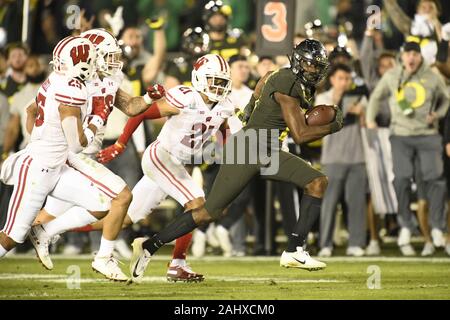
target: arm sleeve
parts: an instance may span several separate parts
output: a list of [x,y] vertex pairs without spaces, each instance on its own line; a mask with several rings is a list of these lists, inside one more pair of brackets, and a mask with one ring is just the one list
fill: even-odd
[[387,72],[381,79],[378,83],[371,95],[367,108],[366,119],[367,122],[374,122],[379,110],[381,100],[385,99],[388,97],[390,89],[389,90],[388,81],[390,72]]
[[70,79],[67,84],[62,84],[59,88],[55,93],[55,100],[58,102],[68,106],[76,107],[80,107],[86,104],[88,96],[86,87],[83,83],[76,79]]
[[437,84],[436,99],[437,103],[435,111],[437,114],[439,118],[444,118],[447,113],[447,111],[449,107],[449,94],[445,84],[443,80],[439,74]]
[[122,133],[118,139],[118,142],[126,145],[133,134],[145,118],[146,119],[153,119],[160,118],[161,116],[158,109],[156,101],[143,113],[135,117],[129,118],[124,128]]
[[377,78],[376,71],[376,51],[374,48],[374,44],[373,37],[365,35],[362,43],[360,55],[361,69],[365,82],[370,89],[370,90],[374,90],[374,84]]

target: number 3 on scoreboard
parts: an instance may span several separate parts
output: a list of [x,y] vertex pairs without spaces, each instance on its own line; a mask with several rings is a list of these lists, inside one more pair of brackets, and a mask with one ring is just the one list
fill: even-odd
[[279,2],[275,2],[271,1],[266,3],[264,7],[264,16],[273,16],[270,24],[265,24],[261,26],[261,31],[264,38],[269,41],[274,42],[281,42],[286,38],[287,34],[287,11],[286,4]]
[[36,127],[40,127],[44,122],[44,110],[46,99],[46,98],[43,94],[39,93],[38,94],[36,98],[37,112],[37,116],[35,120],[35,125]]

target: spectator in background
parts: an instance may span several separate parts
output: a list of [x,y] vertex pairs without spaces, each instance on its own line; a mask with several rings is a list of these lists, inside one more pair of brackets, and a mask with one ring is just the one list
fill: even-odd
[[[140,15],[146,18],[148,17],[147,21],[157,17],[161,17],[166,21],[165,34],[167,41],[167,47],[170,52],[178,49],[180,42],[180,36],[181,34],[179,17],[181,13],[185,8],[185,1],[179,0],[139,0],[132,2],[136,3]],[[148,39],[148,49],[154,52],[158,49],[158,45],[155,41],[154,37],[158,37],[156,33],[150,33],[146,39]]]
[[204,6],[203,15],[204,27],[211,39],[211,49],[210,53],[219,54],[227,60],[233,55],[245,53],[243,51],[246,44],[244,37],[238,29],[229,30],[229,20],[232,13],[231,7],[223,4],[220,0],[216,1],[210,1]]
[[[8,153],[3,151],[3,141],[9,116],[9,105],[6,96],[0,92],[0,156],[0,168],[1,170],[2,162],[8,157]],[[3,226],[6,220],[6,214],[3,214],[8,210],[9,199],[12,193],[11,186],[7,186],[0,181],[0,226]]]
[[402,65],[397,66],[386,73],[379,82],[371,96],[367,112],[367,128],[372,129],[377,127],[375,120],[381,102],[389,96],[389,104],[391,112],[391,140],[395,179],[394,184],[398,202],[398,212],[401,229],[397,242],[403,255],[409,256],[416,254],[410,243],[411,232],[415,230],[410,209],[411,195],[411,181],[414,171],[414,160],[418,157],[420,164],[420,169],[426,188],[426,196],[428,200],[432,230],[431,234],[435,245],[443,246],[444,212],[446,187],[443,178],[442,139],[438,132],[437,123],[438,119],[444,117],[447,111],[449,104],[448,92],[442,79],[433,72],[423,61],[419,44],[414,42],[406,42],[402,49]]
[[200,57],[208,53],[210,48],[210,42],[209,35],[200,27],[196,27],[194,28],[189,28],[183,33],[182,42],[182,54],[169,61],[167,60],[164,72],[165,76],[164,85],[165,89],[168,90],[180,84],[189,86],[191,85],[192,67],[195,61]]
[[123,47],[124,57],[126,60],[125,72],[132,83],[134,96],[141,95],[145,92],[145,88],[156,78],[161,68],[166,52],[166,42],[162,24],[158,24],[155,28],[155,35],[154,42],[155,50],[153,55],[144,49],[142,32],[139,28],[131,26],[124,29],[120,42]]
[[445,173],[447,185],[447,236],[446,245],[445,249],[448,256],[450,256],[450,111],[447,111],[447,115],[445,121],[444,134],[445,156],[444,154],[445,160]]
[[[388,220],[394,217],[397,211],[397,201],[393,184],[393,168],[389,138],[390,109],[387,98],[380,103],[380,108],[376,118],[378,129],[372,129],[368,132],[363,130],[363,140],[366,163],[366,167],[368,175],[370,192],[370,199],[368,209],[368,222],[370,234],[370,241],[366,251],[366,255],[379,255],[381,251],[378,239],[377,227],[375,222],[376,218],[374,212],[381,216],[389,215]],[[374,15],[369,18],[373,21],[368,21],[360,52],[360,58],[362,74],[369,91],[373,91],[382,76],[396,65],[395,54],[383,50],[382,31],[375,29],[374,19],[380,19],[380,15]]]
[[8,46],[6,50],[6,56],[8,68],[6,81],[1,85],[0,90],[3,93],[7,96],[10,104],[12,103],[11,97],[25,85],[26,81],[25,66],[28,56],[28,49],[25,44],[19,43],[13,43]]
[[333,248],[332,240],[334,227],[334,221],[337,206],[343,193],[348,212],[348,226],[350,237],[346,254],[353,256],[363,256],[366,242],[366,196],[367,180],[364,155],[361,134],[361,128],[360,119],[363,115],[367,100],[364,95],[349,95],[348,92],[352,84],[351,70],[349,66],[344,64],[336,64],[331,70],[329,76],[332,89],[316,96],[315,104],[337,105],[343,109],[345,126],[340,132],[324,137],[323,142],[321,160],[324,171],[328,178],[328,186],[325,192],[323,200],[320,221],[320,256],[331,256]]
[[[413,20],[408,16],[399,5],[397,0],[385,0],[384,3],[388,13],[394,24],[402,33],[407,40],[408,41],[419,41],[424,61],[429,64],[433,64],[435,61],[437,50],[437,43],[442,39],[442,26],[439,20],[440,13],[440,6],[438,1],[432,0],[420,0],[417,2],[416,13]],[[414,36],[417,40],[411,39],[410,35]]]
[[16,146],[21,136],[22,140],[19,149],[23,149],[28,143],[30,139],[30,135],[26,129],[27,113],[27,108],[34,100],[38,90],[43,81],[46,79],[47,74],[44,66],[37,56],[31,55],[28,59],[25,66],[25,73],[27,78],[27,82],[23,88],[13,95],[12,103],[10,109],[10,116],[3,142],[4,142],[4,153],[15,152]]
[[8,68],[6,58],[3,52],[1,50],[0,52],[0,86],[5,80],[6,82],[6,78],[7,68]]

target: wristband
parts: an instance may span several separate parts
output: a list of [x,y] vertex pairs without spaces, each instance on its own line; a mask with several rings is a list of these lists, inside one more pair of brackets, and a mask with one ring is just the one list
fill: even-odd
[[91,129],[87,128],[84,130],[84,134],[86,138],[88,143],[86,144],[89,145],[94,141],[94,139],[95,135]]
[[153,100],[148,94],[147,92],[143,97],[144,100],[147,105],[148,105],[152,104]]
[[104,122],[102,118],[101,117],[97,115],[93,115],[90,122],[88,123],[93,125],[98,129],[99,129],[104,126]]

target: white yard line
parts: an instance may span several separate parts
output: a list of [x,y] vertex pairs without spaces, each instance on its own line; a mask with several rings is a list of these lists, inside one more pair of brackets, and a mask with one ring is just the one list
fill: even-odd
[[[345,283],[346,281],[331,279],[296,279],[272,277],[246,277],[224,276],[208,276],[207,280],[223,281],[230,282],[266,282],[287,283]],[[66,283],[67,280],[71,281],[71,278],[68,278],[68,275],[60,274],[49,275],[39,274],[24,274],[4,273],[0,275],[0,280],[21,280],[26,281],[30,280],[43,282],[60,283]],[[146,276],[142,278],[144,283],[167,283],[166,277],[156,276]],[[81,277],[80,283],[107,283],[111,281],[101,278],[87,278]]]

